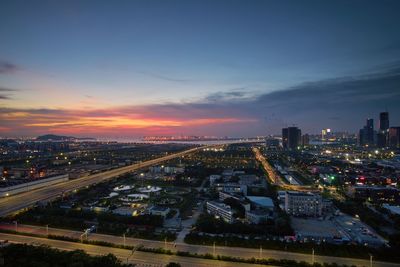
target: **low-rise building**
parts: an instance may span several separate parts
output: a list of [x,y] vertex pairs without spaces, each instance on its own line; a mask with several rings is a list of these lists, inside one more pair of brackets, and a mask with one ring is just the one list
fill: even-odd
[[386,209],[391,213],[396,215],[400,215],[400,206],[393,206],[386,203],[381,206]]
[[317,217],[322,215],[322,197],[320,194],[308,192],[286,191],[285,198],[285,202],[284,208],[287,213],[296,216],[310,216]]
[[255,224],[259,224],[268,220],[269,219],[273,218],[273,212],[269,210],[257,209],[253,210],[251,210],[247,211],[247,209],[245,215],[247,221],[250,223]]
[[239,184],[243,185],[247,185],[248,186],[256,183],[260,181],[260,178],[257,176],[252,174],[249,174],[245,175],[240,175],[239,178]]
[[360,200],[368,200],[374,202],[383,203],[381,202],[390,203],[395,203],[400,204],[400,190],[396,188],[392,187],[374,186],[354,186],[349,188],[348,193],[347,191],[348,196],[353,197]]
[[122,206],[113,210],[112,213],[115,214],[125,216],[135,216],[140,214],[140,210],[139,210],[136,208]]
[[247,199],[251,202],[258,207],[266,209],[273,210],[274,208],[274,204],[272,199],[268,197],[256,196],[247,196]]
[[210,175],[209,180],[210,182],[210,186],[213,186],[216,180],[219,180],[221,177],[221,175]]
[[246,185],[242,185],[235,183],[218,183],[220,184],[215,184],[215,187],[217,191],[222,191],[228,193],[243,193],[245,196],[247,193],[247,187]]
[[154,215],[156,215],[161,216],[165,218],[170,211],[170,209],[169,207],[157,206],[152,206],[149,210],[149,214]]
[[206,208],[207,206],[207,211],[208,213],[221,218],[224,220],[229,223],[233,223],[233,212],[230,206],[225,204],[213,201],[207,201]]
[[244,200],[244,197],[240,195],[233,193],[228,193],[221,191],[219,191],[219,199],[222,203],[225,199],[231,198],[236,199],[234,200],[240,201]]

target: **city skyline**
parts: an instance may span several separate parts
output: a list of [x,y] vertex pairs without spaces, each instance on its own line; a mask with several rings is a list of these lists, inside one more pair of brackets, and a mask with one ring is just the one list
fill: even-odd
[[121,1],[117,6],[105,1],[67,2],[38,1],[34,3],[19,1],[3,1],[0,5],[0,34],[5,38],[0,44],[0,136],[35,136],[47,133],[97,137],[135,137],[147,135],[179,135],[252,136],[280,133],[282,128],[295,124],[305,133],[318,133],[325,128],[356,133],[369,116],[378,122],[379,113],[386,110],[390,113],[390,125],[400,126],[400,35],[396,26],[400,21],[397,15],[400,4],[395,1],[386,1],[382,4],[374,1],[337,1],[330,3],[286,1],[282,3],[258,1],[247,4],[240,1],[171,2],[155,1],[137,2]]

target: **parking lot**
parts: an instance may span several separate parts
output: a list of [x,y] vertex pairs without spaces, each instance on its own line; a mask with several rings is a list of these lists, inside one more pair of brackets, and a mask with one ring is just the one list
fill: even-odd
[[361,222],[359,218],[350,216],[345,214],[343,214],[334,217],[334,220],[338,227],[339,227],[351,237],[351,240],[355,241],[363,245],[375,246],[379,246],[383,245],[388,242],[376,233],[372,228],[365,224],[366,223]]
[[291,217],[291,223],[298,239],[304,241],[324,241],[334,243],[340,243],[355,242],[364,245],[379,247],[387,243],[387,241],[376,233],[371,227],[360,221],[359,218],[350,216],[342,213],[329,215],[322,218],[301,218]]

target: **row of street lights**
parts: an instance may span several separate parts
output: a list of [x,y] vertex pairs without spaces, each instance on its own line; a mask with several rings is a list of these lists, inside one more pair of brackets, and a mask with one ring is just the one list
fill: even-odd
[[[313,247],[312,249],[312,254],[311,262],[313,266],[315,263],[315,251]],[[83,238],[85,235],[87,240],[88,236],[88,231],[85,231],[80,237],[82,244],[83,242]],[[213,242],[213,255],[215,258],[216,254],[216,242]],[[259,257],[261,260],[263,256],[262,255],[263,251],[262,246],[260,246],[259,251]],[[126,247],[126,231],[123,235],[123,243],[124,247]],[[369,254],[370,258],[370,267],[374,266],[373,265],[373,255]],[[131,255],[127,258],[127,263],[129,259],[129,257],[131,257],[138,247],[138,246],[133,248]],[[15,231],[18,232],[18,223],[17,221],[13,221],[15,225]],[[47,224],[46,227],[46,232],[47,238],[49,235],[49,224]],[[167,238],[165,238],[164,241],[164,249],[167,249]],[[176,247],[176,244],[173,245]]]

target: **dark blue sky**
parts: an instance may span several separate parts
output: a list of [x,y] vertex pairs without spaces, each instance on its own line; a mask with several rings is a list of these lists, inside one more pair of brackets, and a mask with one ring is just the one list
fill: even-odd
[[[36,134],[49,131],[62,133],[74,125],[77,134],[85,131],[85,127],[97,126],[93,115],[86,115],[86,111],[96,111],[105,118],[114,118],[121,123],[92,133],[100,135],[112,135],[115,128],[126,127],[125,135],[171,134],[253,135],[278,132],[280,127],[294,123],[311,133],[325,127],[354,131],[362,126],[367,116],[377,116],[378,112],[387,108],[391,114],[391,121],[400,125],[400,77],[400,1],[160,1],[3,1],[0,5],[0,104],[3,109],[3,134]],[[87,119],[75,124],[76,117],[69,117],[64,114],[80,114]],[[134,113],[127,117],[124,113],[127,109]],[[198,122],[188,126],[189,120]]]

